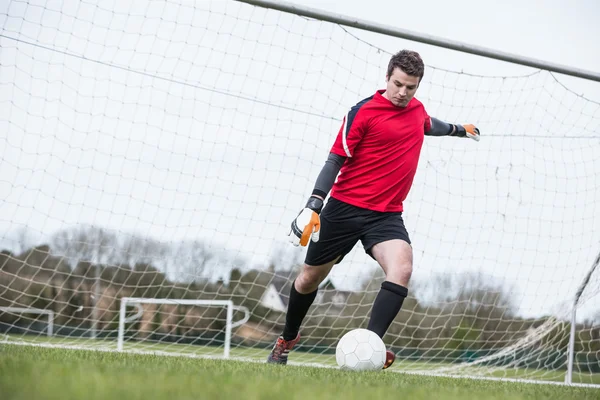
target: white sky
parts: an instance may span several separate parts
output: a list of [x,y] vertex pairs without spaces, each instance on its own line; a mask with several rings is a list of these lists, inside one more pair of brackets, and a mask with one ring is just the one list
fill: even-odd
[[[43,239],[62,228],[85,223],[170,241],[203,239],[262,264],[284,243],[287,227],[310,191],[348,107],[382,87],[389,53],[405,47],[420,51],[429,67],[418,95],[432,115],[453,122],[474,122],[484,133],[480,143],[449,138],[427,138],[412,193],[406,203],[405,219],[415,247],[415,280],[425,281],[438,272],[479,271],[501,283],[516,286],[514,294],[527,316],[555,311],[569,301],[600,247],[600,187],[596,176],[600,169],[600,84],[561,76],[558,84],[549,73],[353,30],[361,41],[337,27],[228,2],[149,2],[112,1],[94,2],[12,2],[0,5],[0,112],[0,233],[0,245],[10,246],[13,232],[26,225]],[[590,70],[599,70],[600,5],[593,1],[537,2],[420,1],[391,8],[389,2],[306,2],[302,4],[403,28]],[[334,280],[341,288],[353,288],[377,267],[358,246],[333,273]],[[590,315],[598,301],[599,278],[595,276],[589,296],[595,295],[586,312]]]
[[[575,0],[571,1],[555,0],[491,0],[487,1],[467,0],[446,1],[430,0],[403,2],[392,2],[384,0],[358,1],[306,0],[296,1],[292,3],[361,19],[442,38],[461,42],[591,71],[600,71],[600,46],[597,41],[600,36],[600,26],[597,22],[600,15],[600,2],[593,0]],[[562,77],[564,82],[578,87],[577,93],[599,100],[600,96],[600,83]],[[413,44],[424,56],[426,62],[434,63],[429,58],[441,59],[434,64],[443,68],[442,57],[461,58],[462,54],[455,52],[442,52],[424,44]],[[468,62],[462,62],[460,68],[466,71],[475,71],[479,66],[470,66]],[[511,65],[493,62],[496,67],[510,70]],[[465,56],[472,61],[472,56]]]

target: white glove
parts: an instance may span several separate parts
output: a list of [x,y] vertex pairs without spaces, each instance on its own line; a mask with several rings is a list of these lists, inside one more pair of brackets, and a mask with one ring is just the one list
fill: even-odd
[[320,230],[320,219],[319,215],[323,206],[323,201],[316,197],[311,197],[307,203],[306,207],[301,211],[291,224],[291,228],[288,234],[290,242],[295,246],[307,246],[310,238],[315,243],[319,240]]

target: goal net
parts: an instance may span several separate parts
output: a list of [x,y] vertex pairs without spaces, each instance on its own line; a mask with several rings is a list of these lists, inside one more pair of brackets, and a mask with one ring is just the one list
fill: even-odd
[[[0,7],[0,303],[0,341],[117,350],[119,313],[123,297],[166,299],[165,303],[137,303],[124,309],[123,349],[220,357],[227,342],[232,358],[264,360],[284,323],[290,285],[306,252],[286,244],[288,225],[304,205],[349,107],[383,87],[388,58],[402,47],[422,51],[427,67],[417,95],[432,116],[454,123],[476,123],[482,130],[482,141],[426,137],[414,185],[405,204],[404,219],[414,246],[414,272],[405,304],[383,340],[398,356],[395,371],[563,382],[570,366],[572,383],[600,383],[600,271],[594,263],[600,249],[600,103],[582,96],[552,73],[468,56],[469,65],[458,64],[454,52],[355,30],[330,23],[232,1],[69,1],[54,3],[33,0],[4,2]],[[358,244],[323,284],[302,328],[302,340],[290,362],[333,366],[336,341],[351,328],[365,327],[384,275]],[[226,301],[249,310],[248,320],[232,328],[229,342],[225,338],[228,325],[247,318],[238,308],[228,320],[227,307],[212,307],[201,301]],[[29,313],[22,309],[53,311],[52,337],[48,337],[48,315]]]

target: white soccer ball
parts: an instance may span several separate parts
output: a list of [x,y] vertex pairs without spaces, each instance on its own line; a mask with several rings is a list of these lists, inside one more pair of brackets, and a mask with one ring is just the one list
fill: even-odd
[[338,343],[336,349],[336,360],[341,369],[357,371],[373,371],[382,369],[386,359],[386,348],[381,338],[375,333],[366,329],[354,329],[343,336]]

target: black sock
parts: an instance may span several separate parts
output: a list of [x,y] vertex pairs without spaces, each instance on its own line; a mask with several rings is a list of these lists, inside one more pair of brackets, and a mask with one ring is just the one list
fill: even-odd
[[311,293],[305,294],[299,293],[295,288],[295,281],[294,281],[290,290],[290,297],[286,317],[286,321],[283,333],[284,340],[291,340],[295,339],[299,332],[300,326],[309,309],[316,297],[318,289]]
[[374,302],[369,323],[367,329],[372,331],[382,338],[401,308],[404,300],[407,296],[408,292],[408,288],[388,281],[384,281],[381,286],[381,288]]

